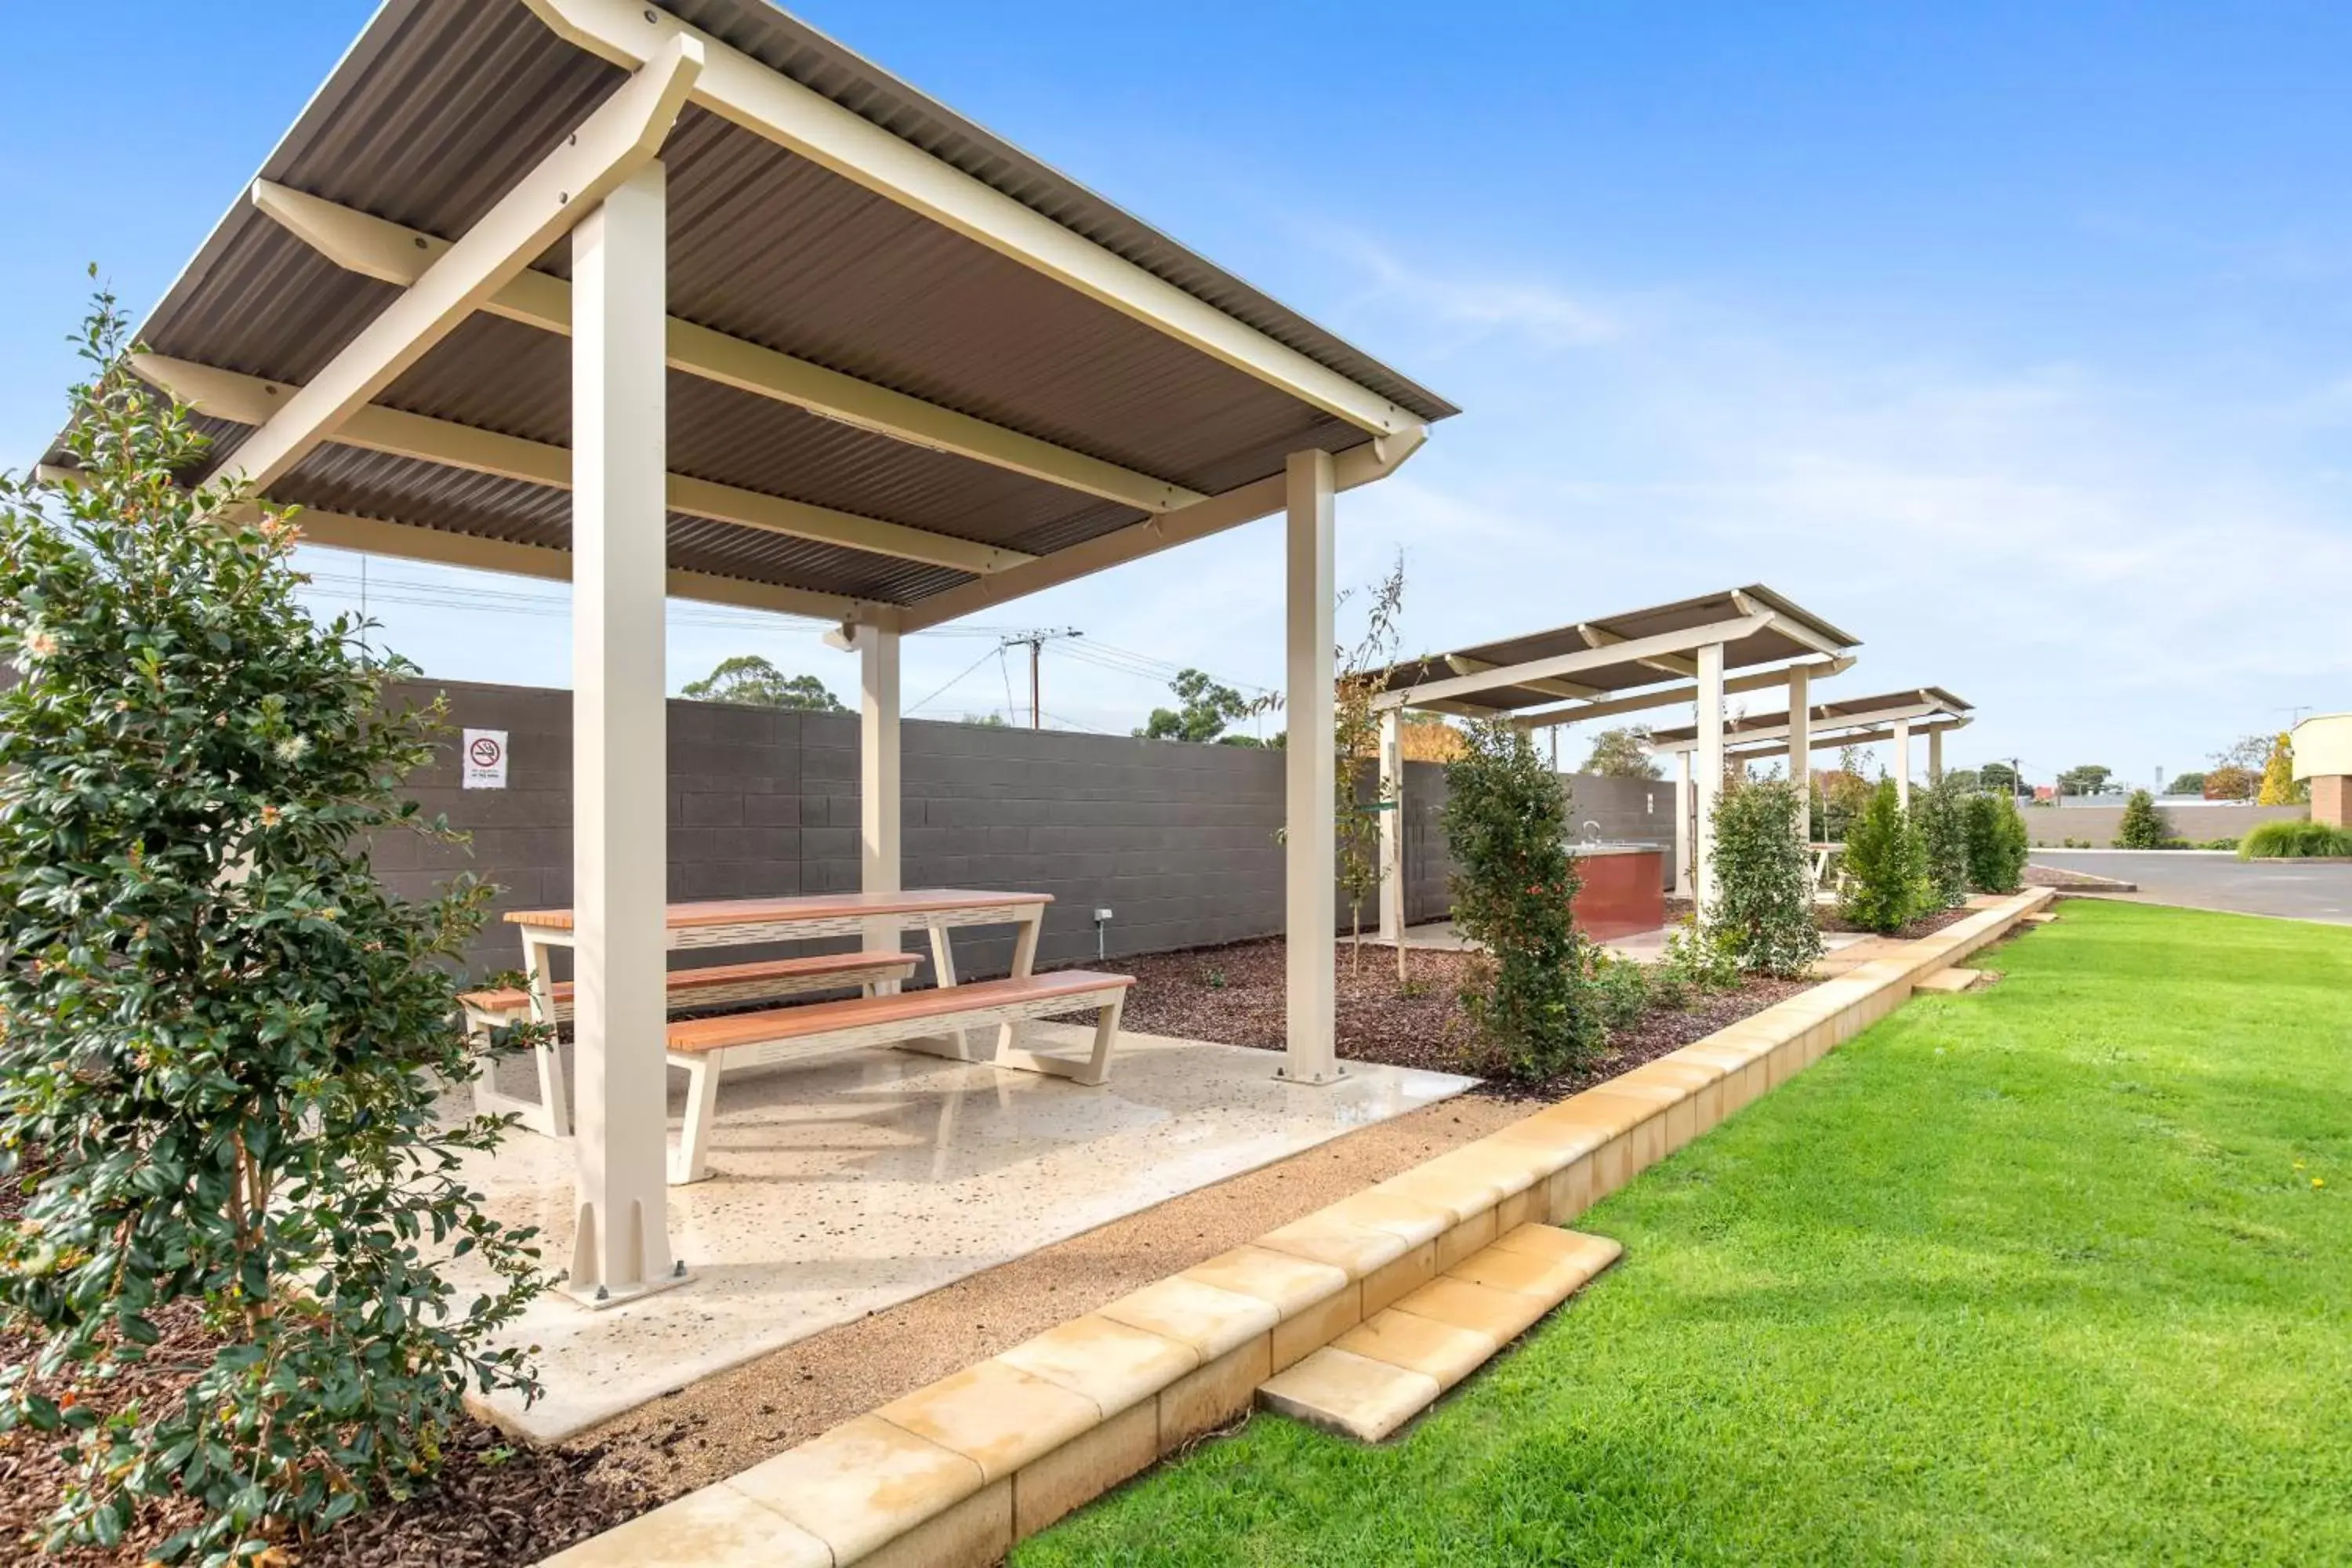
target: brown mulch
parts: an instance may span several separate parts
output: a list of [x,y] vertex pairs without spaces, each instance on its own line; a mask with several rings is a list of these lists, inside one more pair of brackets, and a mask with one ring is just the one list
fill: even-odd
[[[1807,988],[1811,982],[1748,978],[1737,990],[1704,996],[1688,1011],[1654,1010],[1631,1029],[1618,1032],[1596,1061],[1540,1082],[1512,1079],[1479,1037],[1459,996],[1476,958],[1470,953],[1407,950],[1407,982],[1400,990],[1393,949],[1366,945],[1358,963],[1344,942],[1339,952],[1335,1035],[1340,1058],[1487,1078],[1487,1092],[1537,1099],[1560,1099],[1710,1034]],[[1276,1050],[1283,1048],[1285,1033],[1285,950],[1278,938],[1141,956],[1093,965],[1137,976],[1122,1021],[1128,1029]]]

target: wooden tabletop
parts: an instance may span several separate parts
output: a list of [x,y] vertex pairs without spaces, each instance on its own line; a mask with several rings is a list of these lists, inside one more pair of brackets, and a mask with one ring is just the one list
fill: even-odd
[[[858,892],[675,903],[666,906],[666,925],[672,929],[901,915],[911,916],[986,908],[1045,905],[1054,901],[1050,893],[932,889],[884,893]],[[509,911],[504,918],[509,923],[556,930],[572,930],[574,912],[566,909]]]

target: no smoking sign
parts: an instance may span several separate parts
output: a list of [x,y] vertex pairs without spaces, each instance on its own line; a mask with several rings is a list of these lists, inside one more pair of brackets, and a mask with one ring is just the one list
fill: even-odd
[[463,787],[468,789],[504,789],[508,784],[508,732],[503,731],[465,729],[462,733]]

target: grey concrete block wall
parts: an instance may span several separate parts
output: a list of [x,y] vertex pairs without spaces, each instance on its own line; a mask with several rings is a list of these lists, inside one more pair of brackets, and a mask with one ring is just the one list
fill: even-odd
[[[904,881],[909,886],[982,886],[1052,893],[1040,961],[1078,961],[1096,952],[1095,909],[1110,908],[1105,949],[1115,955],[1206,945],[1271,934],[1283,926],[1283,756],[1269,751],[909,721],[902,731]],[[858,727],[855,717],[675,701],[669,703],[669,897],[688,900],[854,890],[859,883]],[[378,840],[375,861],[395,890],[415,898],[467,868],[500,887],[496,910],[566,905],[572,899],[571,697],[562,691],[437,681],[404,689],[417,702],[446,693],[453,741],[410,784],[425,811],[471,835],[470,853],[400,833]],[[1451,868],[1439,820],[1445,796],[1442,766],[1408,763],[1404,817],[1409,920],[1443,919]],[[1670,840],[1671,785],[1580,775],[1571,778],[1579,821],[1595,820],[1611,839]],[[509,784],[505,790],[462,789],[454,733],[467,727],[508,731]],[[1010,960],[1011,933],[982,930],[957,935],[958,967],[968,976],[1003,972]],[[520,955],[507,926],[494,921],[472,952],[478,973],[516,967]],[[730,962],[750,955],[732,949],[680,962]]]
[[[2225,837],[2239,837],[2261,823],[2277,820],[2303,820],[2310,815],[2309,805],[2260,806],[2239,805],[2166,805],[2159,807],[2175,835],[2198,843]],[[2115,806],[2033,806],[2022,812],[2032,846],[2059,848],[2070,837],[2095,847],[2109,847],[2119,831],[2123,809],[2120,800]]]

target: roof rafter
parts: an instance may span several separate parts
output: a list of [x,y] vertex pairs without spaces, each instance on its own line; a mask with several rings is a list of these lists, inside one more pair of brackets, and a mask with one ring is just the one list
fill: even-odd
[[[1811,743],[1811,751],[1834,750],[1850,746],[1889,742],[1896,737],[1892,725],[1867,731],[1815,737]],[[1755,744],[1747,737],[1727,736],[1726,756],[1735,760],[1753,760],[1786,754],[1785,740],[1780,745]],[[1958,717],[1926,722],[1911,723],[1908,732],[1914,737],[1948,732],[1969,725],[1973,717]]]
[[[1646,667],[1668,674],[1696,679],[1697,668],[1696,659],[1685,656],[1667,655],[1636,661]],[[1579,624],[1578,632],[1589,647],[1598,649],[1622,645],[1627,640],[1622,635],[1597,623],[1587,622]],[[1734,595],[1735,602],[1745,615],[1760,617],[1760,624],[1768,625],[1776,618],[1768,611],[1760,611],[1747,602],[1745,595]]]
[[[872,553],[984,574],[1027,563],[1036,559],[1024,552],[677,474],[668,475],[667,506],[677,512]],[[572,486],[572,455],[568,448],[369,404],[347,416],[327,441],[560,489]],[[138,354],[131,363],[137,374],[202,414],[267,428],[304,390],[223,369],[152,354]]]
[[[786,403],[876,434],[986,463],[1148,511],[1163,512],[1205,498],[1179,485],[671,316],[667,322],[667,361],[671,368],[747,393]],[[414,286],[450,246],[439,237],[262,179],[248,193],[253,206],[330,261],[349,271],[404,288]],[[526,268],[483,301],[484,312],[566,336],[571,331],[571,284],[561,279]]]
[[625,0],[524,0],[545,25],[574,46],[628,68],[637,68],[676,37],[690,37],[702,44],[709,63],[693,88],[693,102],[885,197],[1308,404],[1375,435],[1395,435],[1421,423],[1412,412],[1103,247],[719,40],[698,32],[669,13]]
[[[1219,533],[1283,510],[1286,503],[1286,474],[1278,472],[1179,510],[1144,521],[924,598],[908,608],[901,621],[906,631],[919,630],[1184,543]],[[1379,437],[1334,455],[1335,488],[1344,491],[1385,478],[1420,448],[1426,437],[1425,426],[1415,425],[1393,437]]]
[[515,184],[404,294],[388,305],[238,449],[230,466],[259,490],[284,477],[354,412],[365,406],[474,310],[583,218],[608,194],[656,157],[706,61],[699,41],[681,35],[639,61],[635,74],[583,121],[573,133]]
[[[1697,686],[1687,684],[1617,696],[1569,708],[1547,710],[1513,718],[1513,722],[1520,728],[1534,729],[1679,705],[1697,700]],[[1727,678],[1723,688],[1728,696],[1787,684],[1794,671],[1803,670],[1811,679],[1825,679],[1845,672],[1857,661],[1854,656],[1843,653],[1836,658],[1814,661],[1799,661],[1776,668]]]
[[[1524,689],[1566,699],[1588,699],[1601,696],[1598,689],[1558,679],[1531,679],[1519,683]],[[1444,661],[1455,674],[1465,676],[1486,673],[1498,668],[1494,662],[1457,654],[1444,656]]]
[[[570,582],[573,559],[569,550],[484,538],[341,513],[300,508],[292,518],[305,542],[551,581]],[[669,597],[836,622],[871,613],[876,607],[845,597],[672,568],[667,574],[666,591]]]
[[1373,700],[1375,709],[1412,707],[1426,701],[1474,696],[1480,692],[1622,664],[1649,665],[1688,649],[1738,640],[1760,631],[1771,617],[1758,614],[1503,667],[1480,674],[1456,677],[1385,692]]

